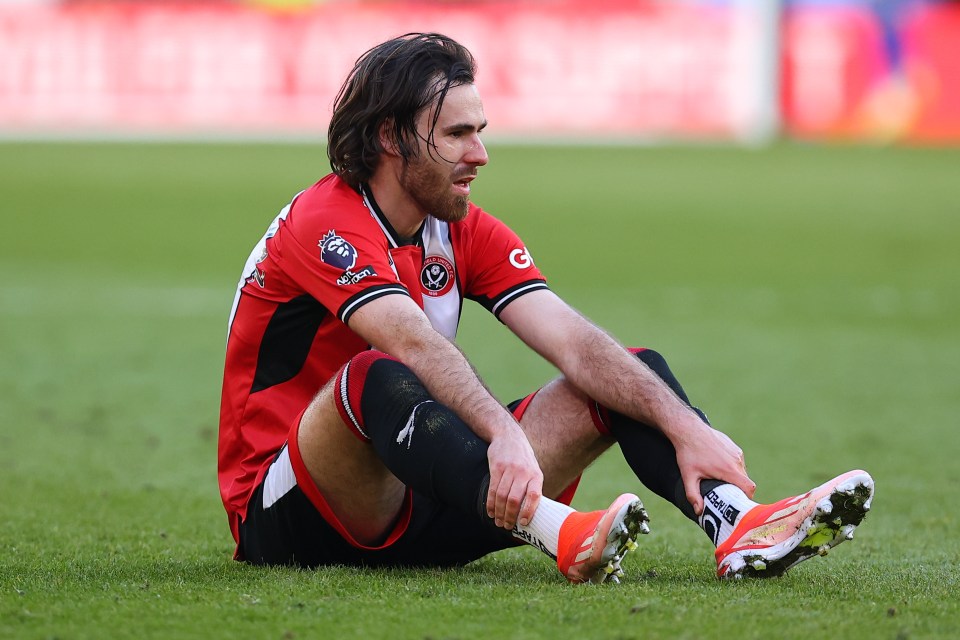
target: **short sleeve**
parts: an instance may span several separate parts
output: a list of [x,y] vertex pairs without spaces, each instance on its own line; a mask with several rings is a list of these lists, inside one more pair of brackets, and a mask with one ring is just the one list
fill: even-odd
[[476,217],[464,231],[470,235],[467,240],[469,269],[464,279],[465,297],[476,301],[498,317],[505,307],[526,293],[548,288],[544,277],[534,263],[529,251],[517,234],[501,221],[477,208],[473,213]]
[[287,276],[306,292],[334,313],[345,325],[354,312],[368,302],[387,295],[398,294],[409,295],[407,289],[399,282],[392,267],[383,234],[375,234],[362,225],[350,225],[347,216],[345,223],[336,225],[322,224],[298,225],[299,220],[292,215],[287,224],[281,225],[270,251],[276,251],[278,260]]

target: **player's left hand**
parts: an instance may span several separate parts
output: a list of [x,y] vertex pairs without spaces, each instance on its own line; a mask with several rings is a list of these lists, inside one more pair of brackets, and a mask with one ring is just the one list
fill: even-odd
[[683,480],[686,496],[698,516],[703,510],[703,500],[700,490],[700,484],[702,480],[714,479],[733,484],[741,489],[750,499],[754,496],[756,485],[748,476],[742,449],[725,434],[703,423],[698,421],[693,428],[674,441],[679,469]]

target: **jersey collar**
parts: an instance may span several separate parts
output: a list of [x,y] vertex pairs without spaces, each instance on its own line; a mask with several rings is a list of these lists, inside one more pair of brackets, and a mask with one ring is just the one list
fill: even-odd
[[422,237],[424,225],[422,223],[414,235],[410,237],[404,237],[399,235],[380,208],[376,201],[370,188],[366,183],[360,183],[360,192],[363,198],[364,202],[372,216],[379,224],[392,248],[411,245],[416,246],[423,246],[423,242]]

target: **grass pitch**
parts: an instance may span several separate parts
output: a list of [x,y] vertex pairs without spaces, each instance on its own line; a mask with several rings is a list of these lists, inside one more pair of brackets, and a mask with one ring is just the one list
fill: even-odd
[[[279,208],[328,169],[320,147],[266,145],[0,144],[0,220],[4,241],[0,269],[0,638],[63,638],[718,638],[739,637],[950,638],[960,626],[958,522],[960,427],[960,257],[960,150],[831,148],[785,145],[769,149],[525,148],[494,146],[473,198],[517,229],[555,290],[626,343],[663,351],[698,406],[744,447],[761,501],[798,493],[852,467],[869,469],[878,483],[874,507],[853,541],[772,581],[727,583],[714,581],[711,549],[704,535],[636,482],[614,451],[589,470],[574,505],[597,509],[623,490],[640,493],[651,512],[653,532],[625,562],[627,578],[619,587],[572,587],[532,548],[503,552],[456,571],[388,571],[259,569],[235,563],[215,480],[217,411],[226,319],[243,259]],[[495,393],[505,402],[520,396],[554,375],[481,309],[466,305],[461,342]]]

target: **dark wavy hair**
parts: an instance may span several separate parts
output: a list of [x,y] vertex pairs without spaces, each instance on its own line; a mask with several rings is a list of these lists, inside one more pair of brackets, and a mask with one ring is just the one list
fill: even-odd
[[392,141],[405,162],[418,155],[416,122],[421,113],[436,100],[437,106],[427,137],[428,151],[432,146],[435,125],[448,90],[452,87],[475,82],[476,64],[471,52],[447,36],[435,33],[409,33],[383,43],[369,50],[360,57],[338,93],[328,131],[328,154],[332,170],[355,189],[373,175],[384,149],[380,139],[380,128],[389,119]]

